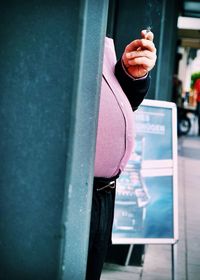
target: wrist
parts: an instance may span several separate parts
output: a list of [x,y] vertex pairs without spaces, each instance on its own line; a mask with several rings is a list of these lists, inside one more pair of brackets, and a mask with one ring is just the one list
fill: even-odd
[[123,57],[121,59],[121,64],[123,69],[127,76],[129,76],[131,79],[136,80],[140,80],[144,79],[148,76],[148,72],[146,72],[146,74],[139,76],[133,76],[130,72],[129,74],[128,67],[127,68],[124,62]]

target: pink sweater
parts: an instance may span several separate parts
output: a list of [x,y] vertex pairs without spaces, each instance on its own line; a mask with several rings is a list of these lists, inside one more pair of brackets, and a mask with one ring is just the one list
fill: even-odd
[[121,170],[123,170],[130,156],[133,146],[134,139],[133,124],[133,112],[129,102],[115,76],[114,71],[116,59],[113,41],[112,39],[106,38],[105,43],[102,84],[101,87],[101,92],[99,113],[96,148],[95,167],[95,177],[104,177],[108,178],[114,176]]

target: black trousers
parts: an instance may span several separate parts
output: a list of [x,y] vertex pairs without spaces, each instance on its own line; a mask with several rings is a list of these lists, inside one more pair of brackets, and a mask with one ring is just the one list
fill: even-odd
[[99,280],[100,278],[103,266],[106,256],[108,248],[111,243],[112,226],[113,222],[114,210],[115,192],[115,188],[110,189],[105,188],[104,190],[98,191],[95,189],[99,186],[97,182],[94,186],[92,205],[91,219],[90,230],[89,244],[88,255],[87,267],[86,276],[86,280]]

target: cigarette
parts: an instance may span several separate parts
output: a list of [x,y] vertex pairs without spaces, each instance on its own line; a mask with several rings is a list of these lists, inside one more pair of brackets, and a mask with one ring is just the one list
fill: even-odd
[[146,29],[146,33],[150,32],[151,30],[151,26],[148,26]]
[[[150,32],[151,30],[151,26],[147,26],[146,28],[146,32],[145,37],[146,39],[146,34]],[[141,51],[142,49],[143,48],[139,47],[138,46],[137,51]]]

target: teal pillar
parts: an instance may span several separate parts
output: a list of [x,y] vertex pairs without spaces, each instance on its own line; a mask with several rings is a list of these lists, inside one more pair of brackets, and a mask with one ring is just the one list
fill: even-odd
[[173,76],[175,72],[176,57],[177,47],[177,27],[178,11],[182,8],[178,5],[180,1],[178,0],[174,1],[170,0],[171,1],[163,0],[162,2],[161,19],[159,31],[160,34],[159,39],[158,49],[157,70],[155,86],[155,99],[159,100],[170,101],[172,100]]
[[19,279],[26,280],[84,279],[86,265],[92,191],[93,166],[98,109],[103,49],[103,40],[105,35],[107,16],[107,1],[97,1],[93,0],[77,1],[54,0],[28,1],[23,0],[13,1],[8,0],[1,3],[0,16],[0,72],[0,192],[0,279],[7,280]]

